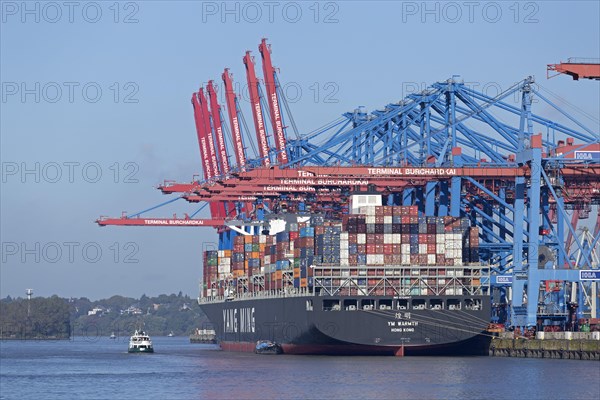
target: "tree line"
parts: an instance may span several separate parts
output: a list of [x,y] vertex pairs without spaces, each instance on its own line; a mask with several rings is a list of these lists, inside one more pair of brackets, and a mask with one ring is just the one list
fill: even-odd
[[195,300],[180,292],[179,294],[161,295],[154,297],[142,295],[139,299],[115,295],[107,299],[92,301],[87,298],[62,298],[55,295],[50,297],[35,297],[30,300],[19,298],[14,299],[9,296],[0,300],[0,339],[67,339],[74,336],[100,337],[114,335],[120,337],[130,336],[135,329],[143,329],[151,335],[160,336],[172,333],[177,336],[192,334],[195,329],[210,327],[207,319],[200,309]]

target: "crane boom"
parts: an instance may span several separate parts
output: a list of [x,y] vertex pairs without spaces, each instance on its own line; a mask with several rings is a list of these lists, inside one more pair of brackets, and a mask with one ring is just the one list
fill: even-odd
[[204,126],[205,131],[207,136],[207,142],[208,154],[211,165],[213,172],[213,177],[218,176],[221,172],[218,165],[217,155],[213,136],[210,121],[211,115],[208,108],[208,104],[205,96],[203,88],[199,88],[198,97],[201,109],[202,118]]
[[267,92],[269,107],[277,151],[277,158],[280,164],[286,164],[288,161],[288,156],[286,146],[286,139],[279,105],[279,101],[276,89],[275,80],[275,71],[272,65],[270,53],[271,53],[271,46],[266,43],[266,39],[263,38],[261,43],[259,46],[259,50],[262,56],[262,62],[265,85]]
[[228,155],[222,128],[222,124],[220,115],[221,108],[218,101],[213,81],[209,79],[207,89],[210,102],[210,106],[218,150],[221,170],[223,175],[228,175],[230,168]]
[[204,123],[202,119],[202,114],[200,105],[197,97],[197,93],[193,93],[191,101],[193,106],[194,113],[194,117],[199,145],[200,150],[200,154],[203,165],[203,175],[205,180],[209,179],[214,175],[208,154],[206,134],[204,127]]
[[258,80],[257,80],[254,66],[254,62],[250,54],[250,51],[247,51],[243,59],[246,68],[248,87],[250,97],[251,105],[258,143],[260,157],[261,157],[263,166],[270,167],[269,150],[269,146],[262,113],[258,91]]
[[202,219],[180,218],[129,218],[123,217],[121,218],[100,218],[95,222],[100,226],[174,226],[172,227],[193,226],[222,227],[226,222],[226,219]]
[[[561,62],[558,64],[547,64],[547,78],[551,78],[559,74],[566,74],[570,76],[575,80],[583,79],[600,80],[600,59],[569,58],[567,62]],[[555,71],[557,74],[551,76],[549,71]]]
[[234,91],[232,79],[229,69],[225,68],[222,77],[224,83],[226,103],[231,129],[233,136],[233,141],[235,149],[235,154],[238,167],[241,172],[245,172],[246,168],[246,157],[238,117],[238,112],[236,104],[237,97]]

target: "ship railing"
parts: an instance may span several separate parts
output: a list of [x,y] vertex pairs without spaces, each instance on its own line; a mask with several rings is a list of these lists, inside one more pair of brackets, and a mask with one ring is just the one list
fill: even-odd
[[252,299],[296,297],[301,297],[312,296],[315,294],[307,288],[296,288],[292,290],[285,290],[281,289],[277,290],[267,290],[263,291],[239,293],[228,296],[221,296],[203,297],[199,298],[199,304],[208,303],[248,300]]

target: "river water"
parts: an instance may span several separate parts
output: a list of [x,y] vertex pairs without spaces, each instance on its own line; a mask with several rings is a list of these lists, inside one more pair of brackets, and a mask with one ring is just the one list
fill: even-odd
[[274,356],[224,352],[211,345],[190,344],[186,337],[154,337],[155,354],[127,354],[127,337],[118,339],[77,337],[69,341],[0,341],[0,399],[281,399],[581,399],[600,399],[600,361],[590,361],[473,357],[450,358],[436,357],[382,357]]

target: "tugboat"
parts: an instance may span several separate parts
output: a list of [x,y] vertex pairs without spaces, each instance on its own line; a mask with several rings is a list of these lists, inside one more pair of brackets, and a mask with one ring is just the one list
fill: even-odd
[[153,353],[154,351],[152,342],[149,336],[142,330],[136,330],[130,338],[128,352],[131,353]]
[[255,353],[260,354],[275,355],[283,353],[281,346],[275,342],[267,340],[260,340],[256,342]]

